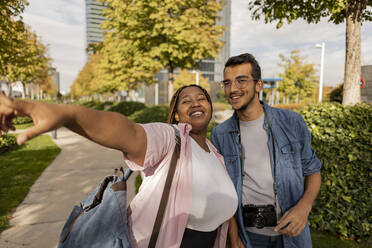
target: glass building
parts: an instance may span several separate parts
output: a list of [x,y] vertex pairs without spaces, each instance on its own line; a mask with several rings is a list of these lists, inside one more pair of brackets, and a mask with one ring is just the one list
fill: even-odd
[[86,43],[88,47],[88,44],[95,43],[103,41],[103,32],[100,28],[100,24],[104,21],[105,18],[103,17],[101,13],[104,8],[104,7],[101,2],[99,2],[95,0],[87,0],[85,1],[86,21]]

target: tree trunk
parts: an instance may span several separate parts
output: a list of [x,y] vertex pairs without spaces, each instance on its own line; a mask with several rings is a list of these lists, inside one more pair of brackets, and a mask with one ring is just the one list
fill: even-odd
[[25,99],[26,93],[25,95],[26,91],[26,86],[22,81],[22,99]]
[[8,82],[6,83],[7,87],[7,94],[6,95],[10,97],[12,97],[12,86],[10,82]]
[[136,92],[133,90],[129,90],[128,94],[130,102],[131,101],[136,101],[137,100],[135,94]]
[[353,18],[351,14],[349,14],[346,19],[346,45],[345,66],[344,77],[343,98],[342,103],[344,106],[349,105],[353,105],[361,101],[361,97],[360,88],[361,66],[361,21],[357,18]]
[[168,70],[168,102],[169,104],[171,100],[173,95],[174,88],[173,83],[174,79],[173,77],[174,73],[174,69],[173,67],[169,67]]

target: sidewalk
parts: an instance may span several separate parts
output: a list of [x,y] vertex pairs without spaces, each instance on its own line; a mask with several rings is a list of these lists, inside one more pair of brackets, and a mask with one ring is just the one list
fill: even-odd
[[[0,248],[55,248],[62,227],[74,205],[78,205],[97,185],[102,178],[107,175],[112,173],[114,169],[123,165],[123,156],[121,152],[115,150],[102,147],[82,137],[77,135],[65,128],[62,128],[57,131],[57,139],[53,141],[61,148],[61,152],[46,170],[42,174],[31,188],[29,193],[13,214],[10,223],[10,228],[2,232],[0,236]],[[134,194],[134,181],[137,174],[133,174],[127,184],[128,188],[128,200],[133,198]]]

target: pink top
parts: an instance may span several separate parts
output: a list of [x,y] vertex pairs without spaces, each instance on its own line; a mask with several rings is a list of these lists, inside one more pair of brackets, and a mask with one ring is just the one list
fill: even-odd
[[[139,166],[125,157],[125,161],[132,170],[140,170],[143,174],[143,181],[138,193],[131,202],[128,208],[128,218],[132,233],[132,246],[140,248],[148,247],[149,242],[164,186],[175,144],[175,133],[173,128],[167,124],[161,123],[143,124],[147,137],[147,149],[143,166]],[[192,203],[192,165],[190,137],[189,133],[191,129],[191,125],[183,123],[176,125],[180,132],[181,140],[181,149],[180,156],[174,176],[170,193],[162,224],[158,238],[156,247],[161,248],[180,247],[187,222]],[[228,225],[228,220],[219,227],[214,248],[225,248]],[[223,157],[218,153],[215,147],[207,140],[208,144],[224,166]]]

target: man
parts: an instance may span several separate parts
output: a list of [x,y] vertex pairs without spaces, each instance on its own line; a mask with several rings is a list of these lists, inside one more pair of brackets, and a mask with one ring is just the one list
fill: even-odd
[[225,64],[223,85],[226,96],[234,111],[233,116],[218,126],[212,131],[211,140],[218,150],[224,157],[227,169],[239,196],[239,206],[234,218],[230,221],[229,232],[230,247],[247,247],[251,248],[272,247],[292,247],[305,248],[312,247],[310,233],[307,219],[320,188],[321,180],[320,172],[321,164],[310,145],[311,137],[303,118],[298,114],[290,111],[274,108],[259,100],[259,93],[263,88],[260,66],[251,54],[247,53],[232,57]]

